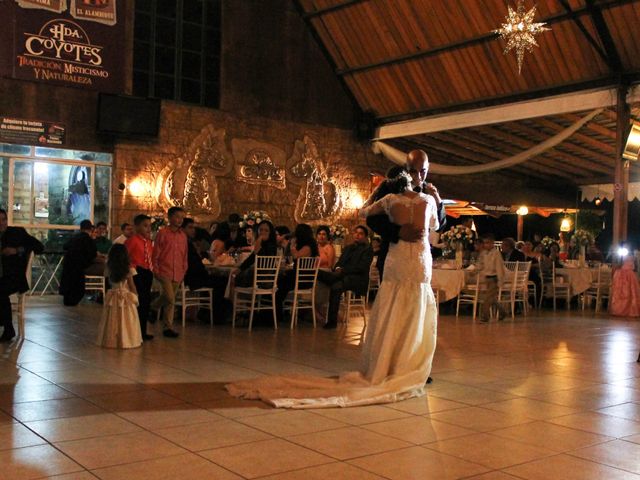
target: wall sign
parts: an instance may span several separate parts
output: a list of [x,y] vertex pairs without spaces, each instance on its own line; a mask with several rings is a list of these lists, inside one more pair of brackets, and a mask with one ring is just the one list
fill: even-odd
[[117,19],[117,12],[121,12],[125,0],[71,0],[71,5],[67,8],[66,1],[37,0],[0,1],[0,18],[12,18],[13,22],[7,22],[0,33],[0,75],[66,86],[72,86],[113,93],[122,93],[125,89],[125,38],[123,18]]
[[0,117],[0,142],[33,145],[58,146],[65,144],[65,125],[58,123],[37,120]]

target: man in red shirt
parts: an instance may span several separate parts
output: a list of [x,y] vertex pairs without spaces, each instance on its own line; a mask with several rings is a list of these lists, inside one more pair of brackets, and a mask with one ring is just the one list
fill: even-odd
[[173,324],[176,295],[180,284],[183,280],[188,267],[188,244],[187,237],[181,227],[185,214],[184,210],[179,207],[171,207],[168,211],[168,218],[169,224],[158,232],[155,239],[152,257],[152,264],[153,274],[160,284],[162,289],[160,297],[153,302],[153,309],[163,308],[163,321],[164,325],[163,336],[171,338],[178,338],[178,333],[173,330]]
[[150,311],[151,295],[151,291],[153,279],[152,266],[152,257],[153,247],[151,239],[151,228],[150,217],[141,213],[134,218],[134,224],[136,233],[125,241],[125,246],[128,250],[131,266],[136,269],[137,274],[133,278],[138,294],[138,312],[142,336],[143,340],[147,341],[153,339],[153,335],[147,334],[147,323]]

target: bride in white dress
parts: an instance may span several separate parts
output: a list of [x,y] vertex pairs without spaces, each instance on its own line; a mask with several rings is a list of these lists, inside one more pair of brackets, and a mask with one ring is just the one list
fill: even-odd
[[365,336],[361,369],[356,372],[343,373],[338,377],[329,378],[300,375],[270,376],[230,384],[225,386],[231,395],[247,399],[259,399],[276,407],[287,408],[308,408],[341,407],[393,402],[424,395],[424,387],[430,373],[436,345],[437,325],[437,306],[431,287],[432,262],[427,230],[438,229],[437,211],[434,197],[412,191],[410,177],[403,175],[396,180],[398,194],[390,194],[362,210],[361,215],[387,214],[393,223],[400,225],[409,224],[426,231],[422,241],[411,243],[403,241],[391,245],[385,264],[384,277],[371,312]]

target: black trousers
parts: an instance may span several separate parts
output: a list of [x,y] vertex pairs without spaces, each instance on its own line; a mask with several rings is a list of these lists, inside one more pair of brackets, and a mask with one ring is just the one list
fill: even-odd
[[147,334],[147,323],[150,311],[151,295],[151,291],[153,280],[153,276],[152,271],[141,267],[136,267],[137,274],[133,278],[137,291],[139,304],[137,308],[138,312],[142,336]]
[[17,292],[16,284],[17,282],[13,279],[5,277],[0,277],[0,321],[4,327],[5,332],[13,332],[12,311],[10,299],[10,295],[11,295]]

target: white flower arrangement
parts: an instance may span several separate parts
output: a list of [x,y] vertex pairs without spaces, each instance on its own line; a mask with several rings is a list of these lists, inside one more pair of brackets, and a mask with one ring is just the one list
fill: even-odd
[[595,243],[595,239],[591,233],[585,230],[581,229],[577,229],[574,233],[571,239],[576,245],[581,246],[588,246]]
[[542,238],[541,242],[542,246],[546,249],[549,249],[553,244],[557,244],[558,242],[552,238],[548,236],[546,236]]
[[474,235],[471,229],[462,225],[451,226],[449,231],[444,232],[441,237],[441,241],[451,250],[455,250],[459,246],[466,247],[474,243]]
[[260,223],[265,220],[271,221],[269,214],[263,211],[251,211],[244,214],[242,219],[239,224],[240,228],[252,227]]
[[331,240],[335,240],[344,239],[348,232],[347,228],[340,224],[335,224],[337,225],[332,225],[330,228],[330,236]]

